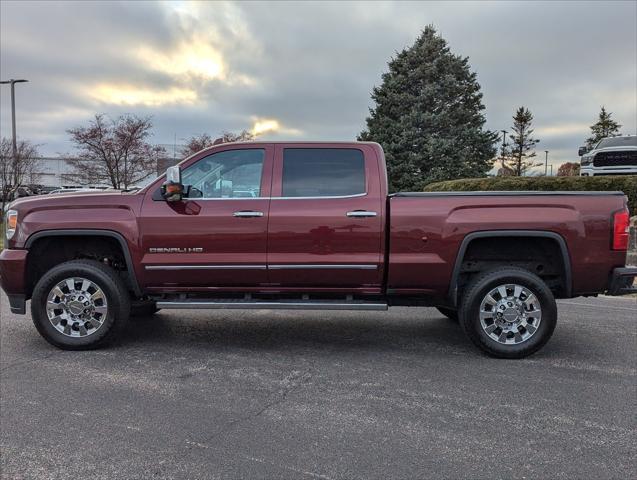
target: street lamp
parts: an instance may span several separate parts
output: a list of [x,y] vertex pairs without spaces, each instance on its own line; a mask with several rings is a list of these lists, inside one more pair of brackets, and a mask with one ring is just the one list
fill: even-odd
[[0,84],[11,84],[11,99],[12,121],[12,137],[13,159],[15,163],[17,160],[17,145],[16,132],[15,109],[15,84],[18,83],[29,82],[25,79],[13,79],[5,81],[0,81]]
[[505,155],[506,141],[506,137],[507,131],[505,130],[501,130],[502,134],[503,133],[502,143],[501,160],[502,166],[504,169],[505,165]]
[[547,150],[545,150],[545,176],[547,175],[548,165],[548,155],[549,151]]

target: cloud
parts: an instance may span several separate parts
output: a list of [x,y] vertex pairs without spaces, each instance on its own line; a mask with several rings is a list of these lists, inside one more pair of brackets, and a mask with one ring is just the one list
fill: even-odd
[[582,136],[589,134],[589,124],[585,123],[557,123],[559,124],[545,125],[535,129],[535,134],[541,137],[557,137],[575,134]]
[[139,58],[150,68],[177,77],[197,77],[207,80],[219,78],[224,79],[226,74],[223,60],[219,52],[204,42],[194,39],[189,42],[182,42],[172,51],[167,53],[145,46],[139,48],[136,53]]
[[148,46],[143,46],[136,50],[136,55],[147,68],[166,74],[179,83],[190,83],[194,80],[210,81],[218,80],[231,85],[236,84],[253,85],[255,80],[246,75],[231,72],[220,51],[211,45],[208,40],[197,35],[193,35],[190,39],[182,41],[168,52]]
[[115,85],[111,84],[101,84],[87,89],[87,94],[98,102],[102,103],[118,105],[128,105],[133,106],[137,105],[152,106],[160,106],[168,104],[183,104],[187,105],[195,103],[198,98],[197,92],[193,90],[184,88],[172,87],[165,89],[158,89],[150,87],[140,87],[124,84]]
[[[538,8],[537,2],[238,2],[0,2],[0,68],[3,77],[28,78],[30,82],[16,88],[18,134],[43,144],[42,151],[53,153],[70,149],[66,129],[88,121],[93,113],[153,115],[155,141],[166,144],[202,131],[216,136],[225,130],[259,129],[261,139],[289,136],[311,140],[353,140],[364,127],[373,86],[378,84],[390,58],[413,42],[424,26],[434,23],[454,53],[467,57],[482,86],[489,129],[510,129],[515,108],[523,104],[533,112],[539,155],[550,149],[549,161],[557,163],[577,159],[577,151],[603,104],[628,133],[637,133],[637,27],[635,2],[545,2]],[[7,88],[3,88],[0,112],[0,134],[10,135],[10,105]]]
[[254,118],[252,127],[250,130],[253,135],[258,136],[262,136],[268,134],[283,134],[295,136],[302,135],[302,131],[295,128],[290,128],[282,126],[278,120],[274,119],[262,119]]

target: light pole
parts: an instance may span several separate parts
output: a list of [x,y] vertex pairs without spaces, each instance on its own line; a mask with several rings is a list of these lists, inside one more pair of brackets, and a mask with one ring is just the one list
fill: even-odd
[[550,165],[550,176],[553,176],[553,165]]
[[548,155],[549,151],[547,150],[545,150],[545,176],[547,175],[548,165]]
[[507,131],[505,130],[501,130],[502,134],[503,132],[503,137],[502,142],[503,140],[502,147],[501,156],[502,158],[501,163],[502,161],[502,166],[504,169],[505,165],[505,155],[506,141],[506,137]]
[[13,79],[5,81],[0,81],[0,84],[11,84],[11,100],[12,122],[12,139],[13,159],[15,163],[17,160],[17,142],[16,131],[15,108],[15,84],[18,83],[29,82],[25,79]]

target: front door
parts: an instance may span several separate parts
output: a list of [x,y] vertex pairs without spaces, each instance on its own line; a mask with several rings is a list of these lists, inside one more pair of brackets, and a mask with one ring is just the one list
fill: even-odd
[[276,145],[268,239],[268,259],[269,279],[270,285],[307,290],[313,288],[359,288],[373,293],[380,288],[382,279],[381,241],[383,232],[381,195],[379,183],[378,162],[372,149],[367,146],[330,146],[318,144]]
[[272,145],[256,144],[247,149],[245,145],[228,146],[186,164],[182,171],[182,181],[186,187],[190,187],[188,197],[179,202],[166,202],[154,192],[149,192],[143,204],[140,220],[141,242],[144,254],[142,263],[144,286],[151,289],[173,287],[177,290],[212,290],[242,286],[257,286],[267,283],[266,246],[273,150]]

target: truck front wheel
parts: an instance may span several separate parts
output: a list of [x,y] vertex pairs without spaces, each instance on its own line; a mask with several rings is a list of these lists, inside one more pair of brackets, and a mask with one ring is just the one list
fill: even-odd
[[74,260],[57,265],[43,275],[36,285],[32,296],[31,309],[33,321],[38,332],[51,344],[64,350],[79,350],[96,348],[105,345],[114,339],[128,319],[130,308],[130,297],[123,281],[112,268],[99,262],[91,260]]
[[506,267],[481,274],[469,284],[461,301],[459,312],[459,319],[461,326],[471,341],[478,347],[489,355],[502,358],[522,358],[534,353],[548,342],[556,326],[557,310],[555,300],[551,291],[541,278],[525,269],[513,267]]

